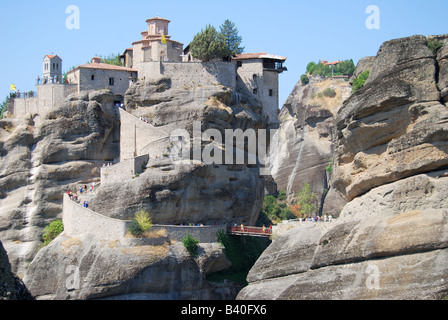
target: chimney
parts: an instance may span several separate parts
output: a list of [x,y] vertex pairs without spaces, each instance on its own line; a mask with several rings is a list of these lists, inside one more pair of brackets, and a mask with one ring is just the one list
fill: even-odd
[[95,58],[92,58],[92,63],[100,63],[101,59],[102,58],[97,57],[93,57]]

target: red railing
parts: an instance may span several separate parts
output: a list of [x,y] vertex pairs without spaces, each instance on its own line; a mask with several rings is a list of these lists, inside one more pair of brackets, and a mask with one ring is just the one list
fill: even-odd
[[255,227],[237,226],[232,226],[234,227],[229,227],[228,233],[236,235],[243,235],[262,236],[269,237],[272,233],[272,229],[268,228]]

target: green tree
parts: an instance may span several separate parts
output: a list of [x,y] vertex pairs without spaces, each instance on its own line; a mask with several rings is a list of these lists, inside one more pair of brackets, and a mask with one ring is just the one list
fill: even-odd
[[49,225],[43,229],[44,233],[42,236],[45,246],[49,244],[52,241],[60,234],[63,232],[64,228],[63,224],[61,220],[56,220],[52,222]]
[[223,38],[225,44],[228,51],[228,56],[233,56],[241,53],[244,51],[244,47],[241,48],[242,38],[239,34],[238,30],[233,22],[227,19],[220,27],[220,33]]
[[6,97],[5,101],[3,101],[0,105],[0,121],[3,117],[3,114],[5,111],[7,107],[9,101],[9,97]]
[[317,66],[318,65],[314,62],[310,62],[307,66],[306,70],[308,74],[312,75],[314,72]]
[[303,86],[305,86],[309,83],[309,79],[307,75],[306,74],[302,74],[304,75],[301,75],[300,80]]
[[191,54],[194,58],[199,59],[205,62],[218,58],[223,58],[227,56],[229,52],[226,46],[224,38],[222,34],[218,33],[214,27],[210,25],[207,25],[206,28],[194,36],[194,38],[190,45]]
[[311,216],[318,211],[318,207],[315,194],[311,189],[312,188],[308,185],[310,184],[305,184],[301,191],[297,194],[297,204],[300,206],[299,213],[302,216]]
[[120,56],[119,52],[118,54],[111,54],[106,57],[104,57],[100,56],[101,60],[101,63],[109,64],[119,66],[123,66],[122,61],[120,57]]

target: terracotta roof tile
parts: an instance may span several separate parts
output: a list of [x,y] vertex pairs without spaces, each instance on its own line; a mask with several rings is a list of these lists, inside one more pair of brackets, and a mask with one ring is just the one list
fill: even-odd
[[108,64],[102,63],[90,63],[82,65],[81,65],[70,71],[71,72],[78,69],[93,69],[110,70],[123,71],[134,72],[138,72],[137,70],[125,67]]

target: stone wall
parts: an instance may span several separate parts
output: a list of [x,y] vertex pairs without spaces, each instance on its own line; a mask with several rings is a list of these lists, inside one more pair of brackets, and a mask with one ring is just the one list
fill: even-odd
[[70,236],[75,236],[83,234],[89,234],[98,235],[101,239],[110,240],[114,240],[119,239],[125,235],[127,229],[125,225],[129,222],[114,219],[98,214],[91,210],[83,207],[70,199],[68,195],[65,193],[63,203],[63,215],[64,233]]
[[163,156],[170,144],[170,134],[157,127],[152,126],[120,108],[119,108],[121,125],[120,142],[120,161],[134,158],[134,157],[148,154],[151,159],[164,157]]
[[136,67],[139,71],[138,79],[153,79],[162,76],[167,76],[171,78],[173,88],[191,88],[205,86],[222,85],[234,89],[236,88],[236,72],[234,63],[222,62],[209,62],[205,63],[197,62],[147,62],[145,63],[141,63]]
[[149,159],[149,154],[145,155],[126,160],[122,162],[115,164],[111,166],[101,167],[101,181],[102,185],[131,179],[134,175],[143,171],[142,168],[147,162]]
[[66,97],[71,94],[76,92],[77,88],[77,85],[55,84],[48,84],[46,85],[40,85],[36,86],[38,94],[37,97],[27,98],[15,98],[12,113],[17,116],[26,115],[24,114],[33,113],[44,114],[49,112],[62,105]]
[[[82,206],[71,200],[66,193],[64,196],[64,208],[63,215],[64,233],[70,236],[76,236],[89,234],[94,235],[104,240],[115,240],[123,238],[126,234],[129,221],[115,219],[104,216]],[[201,243],[210,243],[217,242],[216,236],[217,232],[221,230],[226,231],[226,226],[184,226],[154,225],[152,231],[165,230],[167,238],[172,241],[181,241],[189,234],[198,239]]]
[[[120,70],[91,69],[90,69],[80,68],[76,70],[68,73],[67,78],[70,83],[78,83],[78,92],[92,90],[98,90],[108,88],[116,95],[120,95],[124,97],[124,94],[129,87],[131,77],[136,76],[137,72],[124,71]],[[111,78],[113,78],[113,84],[109,83]]]

